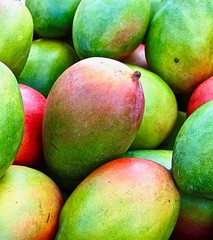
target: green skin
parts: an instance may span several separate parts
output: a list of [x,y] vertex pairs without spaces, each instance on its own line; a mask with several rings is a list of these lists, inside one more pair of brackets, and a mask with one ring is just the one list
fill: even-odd
[[151,160],[155,162],[160,164],[169,170],[171,169],[172,153],[172,151],[170,150],[164,150],[158,149],[156,150],[130,150],[123,154],[122,157],[130,157],[141,158]]
[[7,65],[12,71],[16,77],[20,74],[27,60],[29,53],[32,41],[33,35],[33,21],[31,15],[29,11],[24,4],[20,3],[16,1],[2,0],[0,3],[0,21],[1,25],[0,30],[0,61]]
[[151,20],[153,18],[156,12],[157,12],[162,0],[150,0],[151,6]]
[[181,127],[185,121],[186,119],[186,113],[181,111],[178,111],[178,114],[176,122],[174,127],[167,138],[163,141],[163,142],[159,147],[159,149],[164,149],[173,150],[175,140],[178,133]]
[[71,34],[72,24],[74,15],[80,1],[81,0],[63,0],[63,4],[61,4],[61,0],[53,0],[55,1],[49,0],[26,0],[25,2],[27,7],[31,13],[33,19],[35,32],[40,36],[50,38],[56,38]]
[[135,150],[144,149],[153,149],[157,147],[165,140],[172,130],[175,125],[178,113],[177,102],[174,94],[170,87],[158,76],[150,71],[142,68],[131,65],[127,65],[134,70],[141,72],[141,77],[139,80],[141,83],[143,88],[145,99],[145,106],[143,119],[140,125],[140,127],[135,139],[129,149],[137,149]]
[[142,42],[148,27],[151,11],[151,6],[149,0],[138,0],[120,1],[119,3],[115,0],[82,0],[79,5],[76,11],[73,22],[73,41],[74,47],[78,55],[81,59],[94,56],[98,56],[107,57],[115,59],[121,59],[125,57],[135,49]]
[[174,179],[179,189],[186,193],[196,196],[202,196],[213,200],[213,177],[212,179],[213,171],[213,146],[212,142],[213,130],[213,100],[206,103],[200,107],[188,117],[182,126],[176,138],[173,151],[172,166],[172,171]]
[[160,165],[148,160],[133,158],[120,158],[105,164],[98,168],[83,180],[70,196],[63,207],[60,215],[58,231],[55,240],[69,240],[73,239],[78,240],[98,240],[102,239],[125,240],[133,239],[136,240],[167,240],[173,230],[178,216],[180,203],[179,200],[179,193],[174,183],[168,170]]
[[12,163],[18,151],[22,139],[24,127],[24,112],[21,94],[18,85],[17,81],[14,75],[7,66],[0,62],[0,100],[1,104],[0,119],[0,127],[1,131],[0,136],[0,177],[2,176]]
[[70,66],[78,61],[78,57],[72,47],[65,42],[60,40],[44,39],[33,40],[31,48],[30,53],[25,66],[23,70],[18,78],[18,82],[24,84],[33,88],[40,92],[43,96],[47,97],[52,86],[56,80],[62,73],[65,70]]
[[213,239],[213,228],[212,230],[213,222],[213,201],[200,197],[196,197],[185,194],[182,192],[180,192],[180,210],[179,214],[178,219],[173,232],[169,240],[208,240]]
[[213,27],[213,1],[211,0],[202,1],[196,0],[164,0],[161,4],[157,12],[152,20],[146,35],[146,56],[148,64],[151,70],[157,74],[169,84],[175,93],[182,93],[190,92],[201,82],[213,75],[213,60],[212,56],[213,36],[212,25]]
[[104,163],[121,155],[128,149],[134,139],[140,124],[143,115],[144,103],[144,99],[141,85],[137,77],[134,76],[134,71],[121,62],[106,58],[97,57],[95,58],[88,58],[78,62],[66,70],[58,79],[53,86],[48,96],[44,115],[43,128],[43,146],[45,159],[49,169],[65,181],[81,180],[97,167]]
[[52,240],[57,230],[59,217],[60,212],[64,203],[62,195],[56,184],[48,177],[44,174],[34,169],[25,166],[11,165],[0,181],[0,230],[1,228],[0,239],[4,239],[11,240],[15,239],[19,240],[24,239],[28,240],[39,239]]

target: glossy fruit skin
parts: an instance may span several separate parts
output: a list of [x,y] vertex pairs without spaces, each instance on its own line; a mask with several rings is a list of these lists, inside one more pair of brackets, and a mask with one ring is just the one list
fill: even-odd
[[151,6],[151,20],[153,18],[155,14],[158,10],[158,9],[160,6],[162,0],[150,0]]
[[41,39],[33,40],[29,55],[29,56],[23,70],[18,78],[18,82],[29,86],[40,92],[44,97],[47,97],[50,90],[52,86],[58,77],[70,66],[78,61],[78,58],[73,48],[63,40],[51,39],[46,39],[45,38]]
[[82,60],[73,65],[64,72],[56,81],[48,96],[44,115],[43,130],[43,146],[46,163],[52,171],[61,177],[70,180],[81,180],[93,170],[102,164],[124,153],[128,148],[132,142],[138,129],[143,115],[144,101],[142,87],[136,76],[134,71],[119,61],[100,57],[95,57]]
[[177,222],[170,238],[170,240],[208,240],[213,239],[213,201],[205,198],[200,197],[196,197],[185,194],[182,192],[180,192],[180,210]]
[[126,63],[140,67],[147,69],[149,69],[149,67],[146,60],[145,51],[145,45],[141,43],[136,49],[125,58],[121,61],[125,63]]
[[213,154],[212,156],[213,148],[212,140],[213,132],[213,99],[203,105],[199,108],[192,114],[188,117],[180,129],[175,141],[174,146],[172,161],[172,171],[174,179],[179,189],[185,193],[191,195],[204,197],[213,200],[213,181],[212,177],[213,173]]
[[26,62],[28,57],[33,36],[33,21],[30,12],[24,4],[17,1],[11,0],[1,0],[0,5],[0,37],[1,35],[0,42],[0,61],[9,67],[15,75],[17,77],[22,70]]
[[127,157],[130,158],[134,157],[135,158],[140,158],[144,159],[151,160],[159,164],[160,164],[169,170],[171,169],[172,157],[172,150],[156,149],[153,149],[149,150],[129,150],[125,152],[122,156],[122,157],[127,158]]
[[36,90],[28,86],[22,84],[18,84],[20,89],[22,97],[24,109],[24,132],[23,136],[22,141],[17,154],[13,163],[14,164],[22,165],[27,166],[34,166],[40,162],[43,158],[42,135],[42,126],[45,104],[46,106],[46,98]]
[[63,205],[63,199],[60,191],[56,184],[48,177],[44,174],[32,168],[26,167],[24,166],[12,165],[0,180],[0,209],[1,213],[0,218],[0,238],[11,240],[15,239],[20,240],[52,240],[57,230],[60,211]]
[[22,99],[19,87],[15,76],[9,68],[4,64],[0,62],[0,100],[1,104],[0,119],[0,152],[0,178],[2,176],[12,163],[17,153],[22,140],[24,125],[24,112]]
[[133,70],[141,72],[141,78],[138,80],[142,83],[144,93],[145,101],[145,106],[144,111],[143,120],[140,125],[140,127],[134,140],[129,149],[154,149],[158,147],[167,137],[170,133],[175,125],[178,114],[178,110],[177,103],[175,96],[168,84],[164,82],[162,78],[150,71],[133,65],[127,65],[133,69]]
[[187,117],[191,115],[192,111],[193,112],[199,107],[208,101],[213,100],[213,77],[210,77],[197,86],[193,92],[192,93],[189,100],[187,105],[187,109],[186,111]]
[[80,240],[113,239],[118,240],[122,239],[126,240],[131,239],[139,240],[140,239],[149,240],[160,239],[164,240],[168,239],[174,227],[179,211],[179,193],[174,183],[168,170],[162,166],[152,161],[135,158],[120,158],[109,162],[98,168],[85,178],[69,197],[61,211],[58,231],[56,235],[56,240],[67,240],[71,239]]
[[151,11],[151,6],[149,0],[138,0],[120,1],[119,3],[115,0],[81,0],[81,1],[76,11],[73,22],[73,29],[72,34],[74,47],[80,59],[98,56],[120,60],[128,55],[142,42],[148,27]]
[[167,1],[162,1],[158,9],[149,26],[146,37],[146,56],[148,64],[151,70],[157,74],[169,84],[175,93],[191,93],[199,83],[212,76],[213,74],[213,60],[212,56],[213,34],[212,28],[213,22],[213,4],[212,0],[203,1],[185,0],[180,1],[174,0]]
[[61,0],[53,0],[55,1],[47,0],[25,0],[26,5],[29,10],[31,14],[33,19],[35,32],[41,37],[52,38],[57,38],[71,34],[72,24],[74,15],[80,0],[63,0],[63,4],[61,4]]
[[175,140],[177,135],[179,131],[186,119],[186,113],[182,111],[178,111],[178,114],[177,119],[175,125],[169,135],[162,143],[159,147],[159,149],[164,149],[173,150]]

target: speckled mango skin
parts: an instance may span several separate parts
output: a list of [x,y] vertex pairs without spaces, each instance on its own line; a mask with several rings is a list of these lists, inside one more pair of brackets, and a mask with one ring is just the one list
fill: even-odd
[[149,160],[134,158],[120,158],[107,163],[98,168],[83,180],[70,196],[66,202],[60,214],[59,227],[58,231],[56,235],[56,240],[69,240],[73,239],[78,240],[97,240],[102,239],[125,240],[133,239],[136,240],[167,240],[171,234],[176,222],[179,211],[179,193],[168,170],[159,164]]
[[139,81],[134,76],[134,71],[121,62],[107,58],[97,57],[82,60],[73,65],[69,68],[57,79],[48,96],[44,114],[43,131],[43,145],[45,160],[49,169],[63,179],[68,180],[83,180],[89,173],[102,164],[119,156],[125,152],[129,147],[134,139],[143,116],[144,103],[144,99],[142,87]]
[[148,27],[151,14],[151,3],[147,0],[135,0],[123,1],[109,0],[82,0],[78,6],[73,21],[73,30],[72,34],[74,47],[78,55],[81,59],[94,56],[98,56],[107,57],[115,59],[121,59],[125,57],[130,53],[142,42]]
[[0,171],[0,177],[2,176],[12,163],[18,151],[22,139],[24,128],[24,112],[22,99],[19,87],[15,76],[9,68],[4,64],[0,61],[0,100],[1,104],[0,117]]
[[0,181],[0,213],[1,211],[0,220],[0,239],[15,240],[52,240],[57,230],[59,217],[60,212],[64,202],[60,191],[56,184],[49,177],[37,170],[28,167],[16,165],[11,165]]

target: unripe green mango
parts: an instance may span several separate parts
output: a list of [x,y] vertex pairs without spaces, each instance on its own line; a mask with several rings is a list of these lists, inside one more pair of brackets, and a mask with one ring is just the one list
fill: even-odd
[[144,159],[151,160],[159,164],[160,164],[169,170],[171,169],[172,155],[172,150],[156,149],[152,149],[148,150],[129,150],[121,156],[124,157],[129,157],[140,158]]
[[0,3],[0,61],[9,67],[16,77],[20,74],[27,60],[29,53],[33,37],[33,22],[32,17],[27,7],[21,2],[13,0],[1,0]]
[[0,100],[1,104],[0,117],[0,177],[2,176],[12,163],[18,151],[22,139],[24,128],[24,112],[22,99],[19,87],[15,76],[9,68],[4,64],[0,61]]
[[174,145],[172,161],[172,171],[174,179],[179,189],[184,192],[190,195],[205,197],[209,199],[213,200],[213,153],[213,99],[200,107],[195,111],[186,119],[178,133]]
[[134,150],[143,149],[154,149],[158,147],[168,136],[172,130],[175,125],[178,114],[178,108],[176,98],[173,92],[167,83],[160,77],[154,73],[149,70],[136,66],[127,64],[134,70],[141,72],[141,78],[138,80],[142,83],[144,93],[145,101],[145,106],[143,119],[140,125],[140,127],[134,140],[129,149],[136,149]]

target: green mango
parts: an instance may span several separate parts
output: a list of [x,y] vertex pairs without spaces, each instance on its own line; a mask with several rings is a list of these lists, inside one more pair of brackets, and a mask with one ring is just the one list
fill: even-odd
[[52,86],[58,77],[70,66],[78,61],[77,55],[72,47],[63,40],[49,39],[41,38],[43,39],[38,39],[33,41],[31,47],[28,59],[21,73],[17,79],[19,83],[24,84],[33,88],[40,92],[43,96],[47,97]]
[[0,135],[0,178],[2,176],[13,162],[18,151],[21,143],[24,129],[24,112],[22,99],[19,87],[15,76],[9,68],[4,64],[0,61],[0,100],[1,104],[0,119],[0,130],[1,128]]
[[175,125],[178,114],[178,108],[176,99],[174,93],[165,81],[157,75],[149,70],[137,66],[126,64],[130,67],[135,71],[139,71],[141,74],[140,81],[142,85],[144,93],[145,103],[144,115],[138,131],[136,136],[133,142],[130,147],[130,149],[136,149],[134,150],[143,149],[154,149],[158,147],[167,137],[170,133]]
[[200,107],[189,116],[184,123],[179,131],[174,144],[172,160],[172,171],[174,179],[179,189],[184,192],[190,195],[205,197],[209,199],[213,200],[213,153],[213,111],[213,99]]
[[171,169],[172,154],[172,150],[155,149],[153,150],[129,150],[121,156],[124,157],[130,157],[141,158],[151,160],[155,162],[160,164],[165,167],[169,170]]
[[73,30],[72,34],[74,47],[80,59],[95,56],[107,57],[120,60],[130,54],[143,40],[149,24],[151,12],[150,0],[130,0],[126,1],[108,0],[82,0],[79,5],[76,11],[73,22]]
[[9,67],[16,77],[20,74],[27,60],[32,42],[33,36],[33,20],[31,15],[27,7],[22,3],[18,1],[10,0],[1,0],[0,3],[0,61]]
[[197,0],[163,0],[160,5],[149,26],[146,36],[145,49],[147,62],[151,70],[157,74],[170,85],[175,93],[183,93],[192,92],[195,87],[200,83],[213,75],[213,4],[213,0],[207,0],[203,1]]
[[71,35],[72,25],[74,15],[79,3],[82,0],[63,0],[63,5],[60,0],[40,0],[42,1],[34,0],[25,0],[26,5],[30,12],[33,18],[34,26],[35,33],[39,35],[39,37],[54,38],[63,37],[61,36]]
[[169,135],[162,143],[159,147],[161,149],[166,149],[173,150],[175,140],[178,133],[181,127],[185,121],[186,119],[186,112],[180,111],[178,111],[178,114],[177,119],[175,125]]

